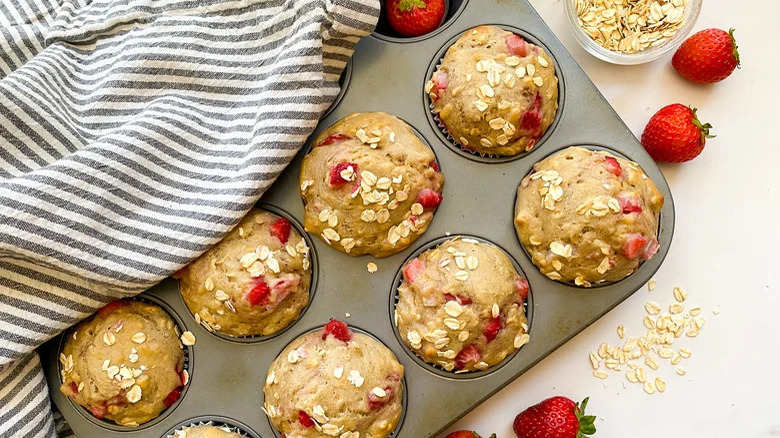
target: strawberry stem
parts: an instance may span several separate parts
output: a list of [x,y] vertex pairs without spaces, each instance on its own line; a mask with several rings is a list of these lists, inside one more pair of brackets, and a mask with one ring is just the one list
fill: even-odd
[[585,410],[589,400],[588,396],[580,403],[575,404],[575,414],[579,424],[579,430],[575,438],[586,438],[587,435],[591,435],[596,432],[595,421],[596,417],[592,415],[585,415]]
[[702,145],[705,144],[707,138],[715,138],[716,136],[710,134],[710,129],[713,129],[712,125],[708,123],[702,124],[698,119],[696,113],[698,108],[689,107],[693,114],[692,123],[699,128],[701,134],[701,138],[700,140]]
[[738,46],[736,40],[734,36],[735,28],[730,28],[729,32],[729,36],[730,36],[733,48],[733,55],[735,58],[737,62],[737,67],[739,68],[741,67],[740,54],[739,56]]
[[398,6],[399,10],[404,12],[411,11],[415,8],[426,9],[427,5],[424,0],[401,0]]

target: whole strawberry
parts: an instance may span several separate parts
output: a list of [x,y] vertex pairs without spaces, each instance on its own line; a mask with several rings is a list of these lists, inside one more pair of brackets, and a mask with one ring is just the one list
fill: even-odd
[[683,162],[691,160],[699,155],[704,148],[707,138],[715,137],[709,133],[712,126],[708,123],[703,125],[696,117],[696,109],[680,104],[673,104],[663,108],[652,117],[648,123],[641,138],[641,143],[653,159],[660,162]]
[[[459,430],[449,434],[444,438],[483,438],[475,432],[466,430]],[[489,438],[496,438],[496,434],[492,434]]]
[[545,400],[540,403],[529,408],[517,415],[513,424],[513,429],[518,438],[583,438],[596,432],[594,422],[596,416],[584,415],[589,398],[584,399],[580,405],[565,397],[557,396]]
[[728,32],[718,29],[709,29],[698,32],[686,40],[675,53],[672,60],[673,67],[684,77],[696,83],[712,83],[721,81],[731,75],[734,70],[740,65],[740,58],[733,28]]
[[388,0],[385,5],[388,20],[392,28],[400,34],[409,37],[420,36],[431,32],[440,26],[445,12],[445,5],[444,0]]

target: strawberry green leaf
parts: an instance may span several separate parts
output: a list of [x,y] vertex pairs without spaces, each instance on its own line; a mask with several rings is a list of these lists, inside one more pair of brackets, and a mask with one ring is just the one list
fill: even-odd
[[577,434],[577,438],[588,438],[585,436],[594,434],[596,432],[596,428],[594,424],[596,417],[592,415],[585,415],[585,409],[587,406],[589,398],[585,398],[581,403],[575,404],[575,415],[579,424],[579,430]]
[[738,68],[741,67],[740,55],[738,50],[738,46],[736,42],[734,35],[735,30],[736,29],[732,28],[729,30],[729,34],[733,48],[733,55],[736,59]]
[[707,138],[715,138],[716,136],[710,134],[710,129],[713,129],[712,125],[708,123],[702,124],[698,119],[696,113],[698,108],[689,107],[693,113],[693,117],[691,121],[694,125],[698,127],[701,132],[701,138],[700,140],[701,144],[705,144]]
[[587,405],[589,401],[589,397],[586,397],[581,403],[576,405],[578,410],[582,413],[584,414]]
[[424,0],[401,0],[398,7],[402,12],[411,11],[416,8],[425,9],[427,5]]

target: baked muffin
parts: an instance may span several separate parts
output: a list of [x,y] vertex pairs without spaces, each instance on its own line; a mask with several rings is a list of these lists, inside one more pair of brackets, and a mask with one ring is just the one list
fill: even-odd
[[305,334],[292,342],[270,366],[264,388],[265,400],[263,408],[275,428],[288,438],[324,438],[331,437],[356,438],[387,438],[393,431],[401,418],[404,369],[390,350],[371,337],[351,331],[344,322],[331,320],[323,329]]
[[464,33],[447,51],[441,64],[425,86],[425,91],[433,102],[433,110],[448,133],[464,149],[482,154],[510,156],[531,150],[554,120],[558,106],[558,82],[553,61],[542,48],[527,42],[521,36],[494,26],[480,26]]
[[186,427],[174,433],[176,438],[242,438],[241,435],[226,428],[207,425],[202,425],[200,426]]
[[529,341],[527,321],[523,305],[529,290],[528,282],[518,273],[507,255],[494,245],[467,238],[457,237],[423,253],[403,266],[403,281],[398,290],[399,296],[395,311],[395,322],[402,338],[412,350],[426,362],[437,365],[448,371],[466,371],[485,370],[500,363],[503,359]]
[[60,355],[62,384],[59,390],[76,403],[90,410],[95,417],[113,421],[122,426],[134,427],[152,420],[179,398],[182,386],[187,380],[187,373],[183,371],[184,353],[173,321],[169,315],[158,306],[142,302],[119,300],[111,303],[99,310],[92,318],[77,325],[67,340]]
[[318,235],[331,247],[352,255],[370,254],[376,257],[385,257],[403,250],[426,230],[442,197],[441,193],[444,180],[431,149],[421,141],[407,124],[396,117],[385,113],[352,113],[324,131],[315,139],[311,152],[304,158],[300,173],[300,188],[305,207],[305,230]]
[[659,214],[665,198],[637,164],[603,151],[595,151],[579,147],[569,147],[535,164],[533,172],[522,180],[517,195],[515,218],[517,234],[537,267],[551,279],[587,287],[593,284],[620,280],[634,272],[642,261],[650,259],[659,249],[657,235]]
[[185,302],[197,321],[209,330],[235,337],[273,334],[286,327],[296,319],[309,302],[309,292],[311,280],[310,255],[306,242],[290,224],[289,220],[266,211],[253,209],[223,240],[177,274],[180,281],[180,290]]

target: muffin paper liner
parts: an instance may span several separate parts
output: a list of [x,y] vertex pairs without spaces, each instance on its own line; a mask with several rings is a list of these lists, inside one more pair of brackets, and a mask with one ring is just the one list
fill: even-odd
[[[253,207],[280,217],[288,219],[291,225],[300,235],[303,238],[310,250],[309,254],[310,268],[312,275],[309,288],[309,301],[300,312],[298,316],[286,326],[274,333],[266,335],[259,334],[240,336],[231,336],[210,328],[206,324],[200,323],[199,325],[205,329],[209,334],[226,341],[233,342],[250,344],[263,342],[272,339],[285,333],[298,323],[311,306],[315,296],[318,277],[318,261],[317,256],[311,236],[305,230],[303,224],[299,223],[298,219],[288,212],[263,202],[259,202]],[[194,318],[195,316],[186,305],[189,314]]]
[[[392,438],[396,437],[403,426],[407,412],[409,396],[408,393],[408,384],[405,373],[402,382],[402,402],[401,415],[395,428],[386,438]],[[369,337],[389,350],[389,346],[375,335],[368,331],[359,327],[350,325],[349,328],[353,331]],[[305,331],[283,346],[274,360],[276,360],[289,345],[301,337],[313,332],[316,332],[323,329],[325,325],[320,325]],[[263,405],[262,411],[275,437],[281,437],[281,433],[274,425],[271,419],[268,415]],[[398,359],[394,351],[390,350],[393,355]],[[338,438],[340,434],[335,437]],[[167,436],[164,438],[171,438]],[[173,438],[179,438],[174,436]]]
[[[523,277],[527,279],[526,275],[512,255],[501,246],[494,242],[480,237],[466,234],[452,234],[452,235],[436,239],[423,245],[408,257],[402,264],[397,274],[392,297],[392,324],[393,330],[406,351],[422,366],[426,366],[436,370],[441,374],[449,377],[472,378],[479,377],[495,371],[502,367],[523,348],[522,346],[508,355],[498,364],[485,370],[464,371],[448,371],[443,367],[437,364],[431,363],[426,361],[410,348],[408,344],[401,338],[399,329],[395,321],[395,317],[396,307],[400,298],[398,290],[403,281],[402,270],[410,261],[425,252],[436,248],[448,241],[457,238],[468,238],[477,240],[483,243],[493,245],[497,247],[507,255],[518,273]],[[529,303],[532,298],[530,291],[528,297],[523,303],[524,313],[526,317],[528,328],[526,334],[530,332],[533,316],[529,309]]]
[[179,432],[183,431],[186,428],[205,426],[213,426],[221,429],[227,432],[236,433],[245,438],[254,438],[256,435],[249,433],[242,428],[219,420],[202,420],[200,421],[192,422],[188,424],[183,424],[177,427],[166,435],[165,438],[180,438]]
[[[477,151],[464,148],[462,144],[453,137],[441,120],[438,114],[434,110],[434,103],[427,93],[425,98],[429,101],[428,107],[438,128],[450,143],[464,152],[480,157],[490,159],[506,159],[521,156],[530,152],[531,151],[524,151],[518,154],[510,156],[494,154],[488,154]],[[438,71],[441,66],[443,61],[443,56],[437,64],[433,72]],[[426,82],[431,79],[427,78]]]
[[[489,154],[465,148],[458,140],[453,137],[441,120],[439,116],[434,110],[434,103],[428,94],[424,93],[427,100],[429,110],[437,127],[449,142],[460,150],[476,157],[499,160],[509,160],[521,157],[531,152],[539,147],[541,140],[547,137],[548,133],[554,129],[562,108],[560,100],[562,92],[561,87],[562,80],[560,74],[560,70],[557,64],[555,66],[555,75],[558,79],[559,95],[559,107],[556,112],[556,115],[551,125],[545,131],[531,150],[524,150],[517,154],[513,155],[509,155]],[[432,72],[433,74],[440,69],[447,51],[443,50],[441,56]],[[505,27],[499,26],[526,39],[527,36],[519,34],[515,31]],[[542,46],[553,59],[553,63],[555,63],[555,59],[548,48],[542,44]],[[453,38],[452,43],[445,49],[448,49],[458,40]],[[535,40],[533,44],[540,45]],[[431,79],[426,77],[426,82]]]
[[[97,418],[85,407],[77,403],[68,397],[69,402],[77,409],[81,411],[83,415],[91,421],[103,427],[115,430],[130,431],[137,431],[153,425],[165,418],[176,406],[185,395],[187,389],[183,389],[179,399],[176,403],[162,410],[158,416],[136,427],[124,426],[118,424],[110,420]],[[121,300],[142,302],[160,307],[173,321],[177,337],[181,336],[183,327],[180,322],[176,313],[163,301],[158,302],[141,294],[133,297],[120,298]],[[182,348],[184,355],[183,369],[191,374],[190,357],[190,348],[186,347]],[[61,353],[67,341],[72,335],[75,326],[67,330],[60,343],[57,354]],[[58,373],[60,373],[59,381],[62,383],[61,370],[61,364],[58,363]],[[187,385],[182,385],[182,389],[189,387],[189,381]]]

